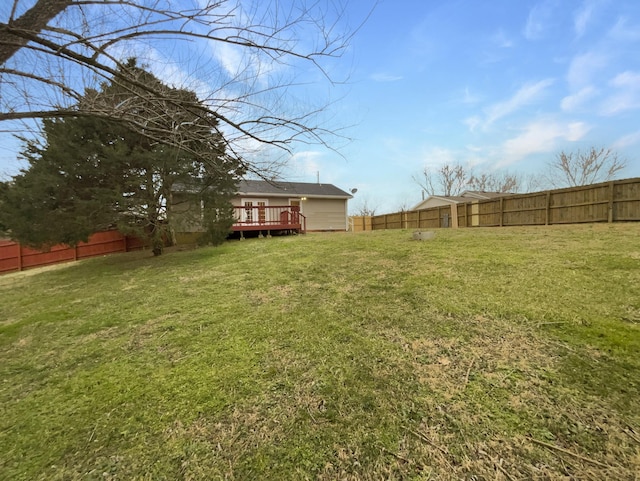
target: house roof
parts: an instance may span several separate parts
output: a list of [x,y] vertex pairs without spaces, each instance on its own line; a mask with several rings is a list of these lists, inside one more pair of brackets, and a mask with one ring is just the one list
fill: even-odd
[[468,202],[471,200],[467,197],[455,196],[445,196],[431,195],[425,199],[424,199],[411,208],[411,210],[419,210],[423,208],[430,199],[436,199],[450,204],[454,204]]
[[349,199],[353,197],[352,195],[331,184],[291,182],[256,180],[244,180],[239,183],[238,190],[238,195],[261,195],[291,197],[300,196],[322,198],[330,198]]
[[[352,199],[352,195],[340,189],[332,184],[308,183],[275,181],[253,180],[243,180],[238,184],[237,195],[249,196],[294,197],[329,198],[340,199]],[[172,190],[175,192],[188,192],[195,193],[200,189],[194,183],[186,184],[178,182],[173,185]]]
[[514,195],[513,193],[489,192],[468,190],[461,193],[460,196],[451,196],[431,195],[425,199],[416,204],[411,210],[420,210],[426,203],[430,199],[436,199],[451,204],[456,203],[464,203],[476,200],[487,200],[502,197]]
[[490,199],[508,196],[515,195],[512,193],[497,192],[493,192],[477,191],[470,190],[462,192],[461,196],[467,198],[471,197],[479,199]]

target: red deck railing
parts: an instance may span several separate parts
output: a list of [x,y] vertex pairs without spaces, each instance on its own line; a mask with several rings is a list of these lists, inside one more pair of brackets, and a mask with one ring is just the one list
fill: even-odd
[[232,226],[233,231],[246,231],[293,230],[303,233],[306,231],[306,217],[301,212],[299,206],[267,206],[254,205],[250,206],[234,206],[236,222]]

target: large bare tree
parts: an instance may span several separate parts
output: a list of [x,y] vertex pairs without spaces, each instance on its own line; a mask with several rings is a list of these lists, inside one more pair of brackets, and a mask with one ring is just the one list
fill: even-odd
[[426,166],[419,174],[412,176],[414,182],[420,186],[424,194],[431,195],[458,196],[465,190],[471,190],[487,192],[514,193],[519,192],[531,192],[541,187],[541,176],[532,174],[524,176],[506,171],[478,172],[472,168],[457,164],[444,164],[436,168]]
[[549,165],[549,182],[556,187],[585,185],[612,180],[622,172],[626,166],[627,161],[619,156],[617,152],[609,148],[600,148],[592,147],[585,151],[567,152],[563,151],[557,154],[555,158]]
[[[327,103],[291,98],[299,82],[336,82],[331,73],[331,60],[342,55],[356,29],[346,25],[344,6],[340,1],[293,0],[286,2],[275,0],[5,0],[0,7],[0,120],[4,131],[20,130],[16,122],[29,126],[37,119],[85,116],[102,117],[120,121],[153,141],[188,150],[193,140],[184,136],[199,136],[198,128],[185,135],[185,128],[177,128],[181,110],[202,119],[213,118],[229,144],[228,149],[246,161],[248,169],[262,175],[266,172],[247,152],[247,148],[278,147],[289,152],[295,142],[319,143],[330,147],[338,132],[336,126],[324,124],[321,114]],[[199,98],[196,103],[167,97],[165,93],[126,74],[122,67],[129,57],[135,57],[163,80],[196,91]],[[133,98],[119,104],[89,101],[86,92],[108,81],[132,90]],[[145,116],[140,106],[152,102],[166,112],[162,119]],[[169,112],[177,112],[175,129],[166,128]],[[315,71],[315,79],[297,77],[295,72],[310,71]]]
[[428,195],[432,195],[455,196],[460,194],[464,189],[468,181],[470,174],[467,168],[459,164],[444,164],[436,168],[425,166],[420,175],[414,175],[413,179],[422,189]]
[[521,181],[518,175],[505,171],[499,172],[482,173],[475,175],[471,175],[467,184],[467,189],[484,192],[516,193],[520,190]]

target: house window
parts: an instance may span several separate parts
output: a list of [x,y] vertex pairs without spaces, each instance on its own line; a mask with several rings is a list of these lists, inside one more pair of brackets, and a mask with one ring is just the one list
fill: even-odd
[[266,222],[266,201],[257,201],[256,204],[258,208],[258,222],[262,224]]
[[253,202],[251,201],[246,201],[244,202],[245,210],[244,222],[252,223],[253,221]]
[[265,199],[251,199],[253,200],[244,199],[242,200],[243,212],[244,212],[242,222],[249,223],[265,223],[269,220],[267,211],[268,201]]
[[300,216],[302,204],[300,199],[290,199],[289,204],[291,208],[291,223],[294,224],[298,224],[300,221]]

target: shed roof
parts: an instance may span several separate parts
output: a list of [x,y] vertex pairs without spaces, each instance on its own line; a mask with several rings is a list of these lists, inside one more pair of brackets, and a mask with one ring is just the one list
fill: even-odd
[[515,195],[512,193],[490,192],[467,190],[456,196],[432,195],[416,204],[411,210],[418,210],[423,209],[429,199],[437,199],[450,204],[467,203],[476,200],[486,200]]
[[412,207],[411,210],[419,210],[424,208],[430,199],[435,199],[439,200],[448,204],[455,204],[469,202],[470,198],[458,196],[447,196],[431,195],[425,199],[424,199]]
[[514,195],[513,193],[498,192],[476,191],[471,190],[467,190],[460,195],[463,197],[474,197],[480,199],[490,199],[509,196]]

